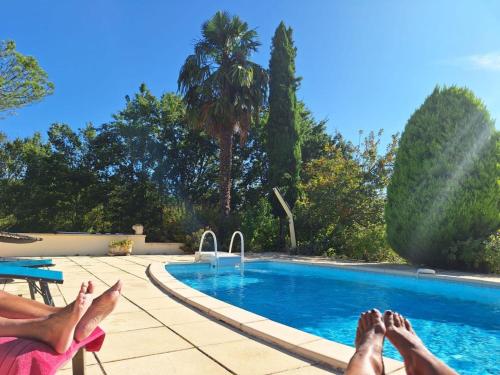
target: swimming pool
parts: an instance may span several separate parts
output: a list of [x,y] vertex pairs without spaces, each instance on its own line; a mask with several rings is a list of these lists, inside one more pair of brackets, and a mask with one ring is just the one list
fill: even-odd
[[[500,374],[500,365],[498,359],[500,351],[500,288],[469,284],[353,270],[341,268],[272,261],[246,262],[244,269],[226,268],[212,269],[206,264],[173,264],[165,266],[171,274],[188,285],[206,294],[276,321],[343,344],[352,345],[359,313],[374,307],[382,311],[389,309],[402,313],[410,319],[416,331],[433,353],[462,374]],[[402,360],[396,350],[386,341],[383,355]]]

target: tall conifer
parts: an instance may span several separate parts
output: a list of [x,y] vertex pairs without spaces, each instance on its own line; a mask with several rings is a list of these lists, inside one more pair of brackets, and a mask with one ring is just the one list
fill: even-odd
[[[297,199],[301,154],[299,124],[297,120],[297,105],[296,92],[298,85],[298,80],[295,76],[295,65],[296,49],[293,43],[291,28],[287,28],[282,21],[276,30],[272,43],[270,65],[269,118],[267,125],[267,151],[269,159],[269,171],[268,180],[271,188],[277,186],[292,209]],[[281,246],[283,245],[284,233],[284,220],[285,214],[278,201],[273,195],[272,201],[274,214],[282,219],[280,227]]]

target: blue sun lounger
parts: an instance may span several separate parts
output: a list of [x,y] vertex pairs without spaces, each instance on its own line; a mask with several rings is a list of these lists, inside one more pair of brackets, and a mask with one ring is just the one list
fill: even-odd
[[26,259],[8,258],[0,259],[0,266],[7,266],[28,267],[33,268],[46,267],[50,267],[54,266],[52,259]]
[[2,264],[0,261],[0,279],[9,280],[11,279],[24,280],[28,282],[31,298],[34,299],[37,292],[41,294],[45,303],[49,305],[53,306],[54,304],[48,285],[50,283],[63,284],[63,273],[59,271],[45,270],[36,268],[22,267]]

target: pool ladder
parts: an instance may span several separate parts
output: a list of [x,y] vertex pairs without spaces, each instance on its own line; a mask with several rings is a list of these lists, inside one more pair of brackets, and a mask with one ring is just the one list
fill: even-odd
[[[203,260],[203,253],[202,249],[206,234],[210,234],[212,236],[214,243],[214,252],[205,252],[212,256],[209,257],[212,266],[219,266],[219,253],[217,249],[217,241],[215,233],[212,230],[208,230],[203,233],[200,241],[198,253],[199,257],[199,260]],[[241,231],[235,231],[232,235],[229,248],[228,254],[232,254],[232,249],[235,237],[239,234],[240,240],[240,246],[241,250],[240,257],[240,266],[243,266],[245,261],[244,254],[244,239],[243,235]],[[225,256],[221,258],[233,259],[234,257]]]

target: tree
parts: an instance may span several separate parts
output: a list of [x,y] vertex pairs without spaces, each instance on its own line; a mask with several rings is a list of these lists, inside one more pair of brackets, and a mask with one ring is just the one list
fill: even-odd
[[467,250],[460,245],[465,241],[476,240],[486,237],[500,226],[500,195],[497,172],[496,141],[494,124],[484,105],[469,89],[453,87],[437,87],[407,122],[400,144],[396,159],[394,174],[388,187],[388,201],[385,213],[387,224],[388,239],[392,247],[402,256],[416,263],[445,267],[467,267],[465,260]]
[[302,193],[297,205],[297,224],[300,247],[310,253],[321,255],[328,249],[333,253],[358,259],[371,260],[387,260],[392,258],[392,253],[389,249],[386,241],[383,215],[385,202],[384,191],[387,185],[388,177],[391,173],[396,143],[396,135],[384,154],[378,155],[381,131],[378,136],[373,133],[369,134],[361,145],[356,147],[349,144],[350,153],[345,152],[345,144],[340,143],[327,145],[322,156],[305,164],[303,172]]
[[97,129],[97,136],[93,143],[92,159],[98,169],[108,178],[114,175],[125,175],[130,172],[134,179],[143,174],[154,183],[162,196],[173,196],[196,203],[201,200],[210,201],[217,190],[214,181],[217,177],[216,170],[216,145],[201,129],[187,127],[185,106],[180,97],[172,93],[166,93],[159,98],[153,95],[146,85],[142,84],[138,93],[126,98],[125,108],[114,115],[112,121],[103,125]]
[[[295,63],[296,49],[293,44],[292,29],[286,27],[282,21],[275,32],[272,42],[270,65],[269,114],[267,125],[267,151],[269,163],[268,180],[271,188],[278,187],[292,210],[298,197],[298,186],[300,175],[301,149],[299,123],[297,117],[297,105],[296,92],[299,80],[295,76]],[[284,246],[284,222],[285,214],[278,200],[274,196],[272,200],[274,215],[280,217],[280,247]]]
[[242,21],[236,16],[230,17],[228,13],[220,11],[202,25],[202,39],[195,44],[194,54],[188,56],[180,71],[177,84],[186,104],[189,123],[203,128],[218,141],[220,149],[219,180],[221,197],[220,202],[224,217],[229,215],[231,204],[231,177],[233,142],[233,134],[240,133],[240,142],[244,143],[252,120],[258,121],[259,110],[265,99],[267,88],[267,72],[257,64],[249,60],[251,53],[256,51],[259,44],[256,31],[249,28],[247,23]]
[[54,89],[53,83],[49,82],[47,73],[39,66],[35,58],[30,56],[24,56],[16,50],[16,44],[12,41],[2,41],[0,44],[0,115],[3,113],[10,114],[16,109],[41,100],[46,96],[52,94]]

